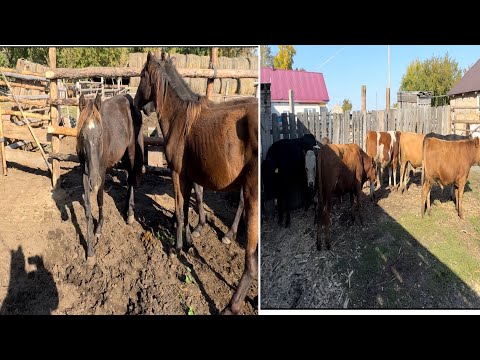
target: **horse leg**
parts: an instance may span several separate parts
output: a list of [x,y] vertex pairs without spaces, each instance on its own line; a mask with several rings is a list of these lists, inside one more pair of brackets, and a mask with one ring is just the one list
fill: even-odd
[[206,224],[206,215],[205,210],[203,204],[203,187],[197,184],[198,183],[193,183],[193,185],[195,192],[197,205],[198,209],[199,219],[197,226],[196,226],[191,234],[194,238],[199,237],[205,224]]
[[222,312],[222,314],[238,314],[241,309],[252,280],[257,275],[258,267],[257,249],[258,235],[258,206],[257,181],[251,181],[251,184],[247,183],[244,189],[245,208],[245,212],[247,235],[247,245],[245,255],[245,264],[244,271],[234,294],[229,304]]
[[177,224],[176,250],[178,252],[180,252],[183,246],[183,241],[182,237],[183,229],[183,210],[184,200],[183,195],[181,189],[181,182],[179,174],[176,171],[172,170],[172,181],[174,186],[175,206],[175,212]]
[[103,179],[97,193],[97,202],[99,210],[99,214],[98,223],[95,231],[95,235],[97,238],[101,236],[102,228],[104,220],[103,213],[103,201],[104,191],[105,175],[103,175]]
[[127,224],[132,224],[134,221],[134,185],[138,185],[136,179],[138,170],[135,166],[135,143],[131,142],[126,151],[122,159],[122,163],[126,169],[127,179],[127,201],[125,207],[126,220]]
[[231,240],[235,240],[236,239],[239,222],[244,209],[244,203],[243,188],[241,188],[240,191],[240,198],[239,203],[235,217],[234,221],[231,227],[227,233],[222,239],[222,242],[227,245],[231,244]]
[[84,196],[85,207],[87,223],[87,234],[86,238],[87,248],[87,258],[94,256],[94,251],[91,242],[91,238],[90,236],[92,232],[92,228],[93,222],[92,217],[90,197],[90,184],[88,176],[89,175],[83,174]]
[[180,182],[180,185],[184,201],[183,206],[183,224],[185,231],[185,235],[187,248],[192,246],[192,238],[190,230],[189,221],[188,223],[189,213],[190,199],[192,187],[193,183],[185,178],[184,180]]
[[134,221],[134,209],[135,205],[134,200],[134,185],[133,187],[134,178],[133,180],[134,175],[131,171],[128,177],[128,201],[127,206],[128,206],[126,214],[127,214],[127,224],[131,225]]

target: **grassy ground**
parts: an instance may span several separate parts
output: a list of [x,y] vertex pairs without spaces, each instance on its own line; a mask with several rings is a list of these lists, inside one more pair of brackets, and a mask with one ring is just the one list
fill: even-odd
[[[334,244],[331,252],[318,252],[315,247],[316,230],[313,226],[313,211],[298,210],[293,213],[291,229],[280,228],[272,219],[262,225],[262,307],[273,308],[451,308],[480,307],[480,190],[480,170],[473,167],[464,197],[465,221],[457,216],[453,202],[449,200],[449,189],[442,190],[436,186],[432,191],[432,214],[422,219],[420,215],[420,198],[419,175],[414,177],[414,182],[406,195],[383,189],[379,192],[380,198],[377,204],[371,204],[365,198],[362,204],[365,221],[363,227],[357,220],[353,224],[349,218],[349,201],[336,205],[332,216],[333,224],[332,235]],[[297,289],[290,297],[287,291],[282,292],[283,287]],[[274,268],[270,265],[280,262],[281,266]],[[277,294],[283,294],[281,301],[276,298]]]

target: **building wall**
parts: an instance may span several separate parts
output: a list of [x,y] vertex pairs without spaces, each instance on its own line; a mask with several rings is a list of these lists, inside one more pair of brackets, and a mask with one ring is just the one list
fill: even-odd
[[462,109],[462,107],[479,107],[479,94],[474,92],[463,95],[456,96],[450,99],[450,104],[452,111],[452,119],[456,121],[462,121],[460,120],[471,121],[480,121],[480,113],[479,109]]
[[[295,113],[304,112],[305,109],[315,109],[316,113],[321,111],[323,112],[327,111],[326,105],[325,103],[317,104],[306,104],[294,103]],[[275,114],[280,115],[284,112],[288,112],[290,111],[290,107],[288,103],[282,102],[273,102],[272,100],[271,105],[271,109],[272,113],[277,113]]]

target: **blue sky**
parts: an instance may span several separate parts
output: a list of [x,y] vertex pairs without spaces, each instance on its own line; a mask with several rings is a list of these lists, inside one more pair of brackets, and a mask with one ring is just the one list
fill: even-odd
[[[295,46],[296,52],[293,68],[303,68],[308,71],[323,72],[330,99],[329,108],[337,103],[341,104],[344,98],[349,98],[352,102],[353,110],[359,110],[361,106],[361,86],[365,83],[367,90],[367,109],[372,110],[385,108],[385,94],[388,80],[387,51],[387,45],[301,45]],[[397,93],[403,76],[409,63],[416,58],[424,60],[433,56],[444,56],[447,51],[451,57],[457,61],[462,69],[473,65],[480,57],[480,45],[390,45],[390,56],[391,104],[396,103]],[[278,45],[271,45],[272,55],[278,53]]]

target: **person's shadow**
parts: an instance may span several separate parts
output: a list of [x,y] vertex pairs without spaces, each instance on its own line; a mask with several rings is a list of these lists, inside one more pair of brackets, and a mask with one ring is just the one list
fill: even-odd
[[25,256],[20,245],[17,250],[11,251],[10,280],[8,288],[8,292],[0,308],[0,314],[24,314],[49,315],[58,307],[59,301],[57,288],[52,275],[45,267],[41,256],[28,257],[28,263],[32,265],[36,265],[36,270],[30,272],[26,272],[25,267]]

